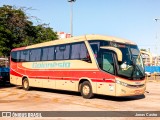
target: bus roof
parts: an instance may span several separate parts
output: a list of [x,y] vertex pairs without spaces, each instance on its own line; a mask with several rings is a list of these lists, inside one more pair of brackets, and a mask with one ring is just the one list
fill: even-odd
[[18,48],[13,49],[12,51],[14,51],[26,49],[41,47],[55,45],[70,43],[73,43],[82,41],[97,40],[103,40],[116,42],[128,44],[137,45],[132,41],[116,37],[103,35],[93,34],[90,35],[76,36],[75,37],[60,39],[55,40],[41,43],[36,44],[24,47]]

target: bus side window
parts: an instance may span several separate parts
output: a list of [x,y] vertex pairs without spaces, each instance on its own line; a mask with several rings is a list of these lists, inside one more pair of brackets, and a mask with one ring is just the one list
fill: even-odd
[[30,50],[30,61],[40,61],[41,57],[41,49],[39,48],[35,49]]
[[78,43],[70,45],[72,46],[71,53],[71,57],[72,61],[74,59],[79,59],[80,57],[80,44],[76,44]]
[[55,52],[55,47],[53,45],[52,47],[48,47],[48,49],[47,60],[55,60],[55,54],[54,50]]
[[94,53],[95,57],[96,58],[97,58],[99,49],[98,48],[98,44],[94,44],[96,43],[92,44],[91,43],[91,47]]
[[102,63],[103,65],[101,67],[102,69],[112,74],[114,74],[114,67],[113,54],[109,52],[104,52],[103,56],[102,57]]
[[69,44],[65,46],[65,49],[63,53],[64,55],[64,60],[66,60],[70,59],[70,45]]
[[71,57],[71,59],[75,59],[82,60],[87,62],[91,62],[89,54],[87,49],[85,43],[74,43],[76,44],[72,44]]
[[13,51],[15,52],[11,52],[11,60],[14,62],[19,62],[20,60],[20,51]]
[[23,50],[22,52],[21,50],[20,61],[23,62],[28,62],[29,60],[29,50]]
[[41,57],[42,61],[52,60],[56,59],[55,58],[54,46],[50,46],[52,47],[46,47],[42,48],[42,59]]
[[62,45],[56,46],[56,60],[68,60],[70,56],[70,45],[69,44],[66,44]]
[[16,57],[18,63],[19,61],[20,63],[20,51],[18,51],[17,54],[17,59]]
[[80,54],[80,59],[87,62],[91,63],[91,59],[85,44],[83,43],[82,42],[80,49],[81,47]]
[[[41,60],[44,61],[48,60],[48,57],[49,53],[48,52],[48,47],[44,47],[46,48],[42,48],[42,56]],[[46,53],[47,53],[48,53],[47,55]]]
[[66,48],[64,46],[60,45],[58,47],[57,45],[55,49],[56,51],[55,55],[56,53],[56,60],[63,60],[63,50]]

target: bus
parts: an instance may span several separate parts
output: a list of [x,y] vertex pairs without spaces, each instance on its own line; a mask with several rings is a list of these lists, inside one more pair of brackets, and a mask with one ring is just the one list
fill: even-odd
[[0,84],[4,85],[9,82],[10,82],[9,71],[10,71],[9,68],[9,61],[8,63],[9,59],[5,57],[1,57],[0,60]]
[[144,67],[141,55],[137,45],[132,41],[111,36],[92,34],[90,35],[86,35],[57,40],[46,42],[41,43],[19,48],[16,48],[11,51],[10,64],[10,83],[16,85],[22,86],[24,90],[29,90],[30,87],[36,87],[53,89],[73,91],[80,92],[83,98],[89,99],[95,94],[99,94],[113,96],[128,96],[143,95],[146,89],[146,85]]

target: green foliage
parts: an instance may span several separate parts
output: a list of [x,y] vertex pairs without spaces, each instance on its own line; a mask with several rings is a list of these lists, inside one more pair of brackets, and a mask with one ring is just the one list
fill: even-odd
[[45,24],[34,26],[32,22],[29,19],[29,18],[21,8],[17,9],[12,6],[6,5],[2,6],[4,7],[0,7],[0,56],[9,56],[11,49],[18,47],[21,47],[34,44],[43,42],[51,40],[57,39],[57,35],[50,27],[46,27],[46,25]]

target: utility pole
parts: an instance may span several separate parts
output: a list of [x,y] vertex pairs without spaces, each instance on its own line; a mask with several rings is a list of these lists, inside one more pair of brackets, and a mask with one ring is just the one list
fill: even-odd
[[71,4],[77,0],[68,0],[69,3],[70,1],[71,6],[70,19],[70,33],[72,37],[73,35],[73,4]]
[[157,25],[158,20],[160,20],[159,18],[155,18],[156,24],[157,24],[156,35],[156,40],[155,44],[157,44],[155,46],[156,52],[155,65],[157,65],[159,61],[158,60],[158,47],[157,46],[159,42],[158,31],[158,23]]

